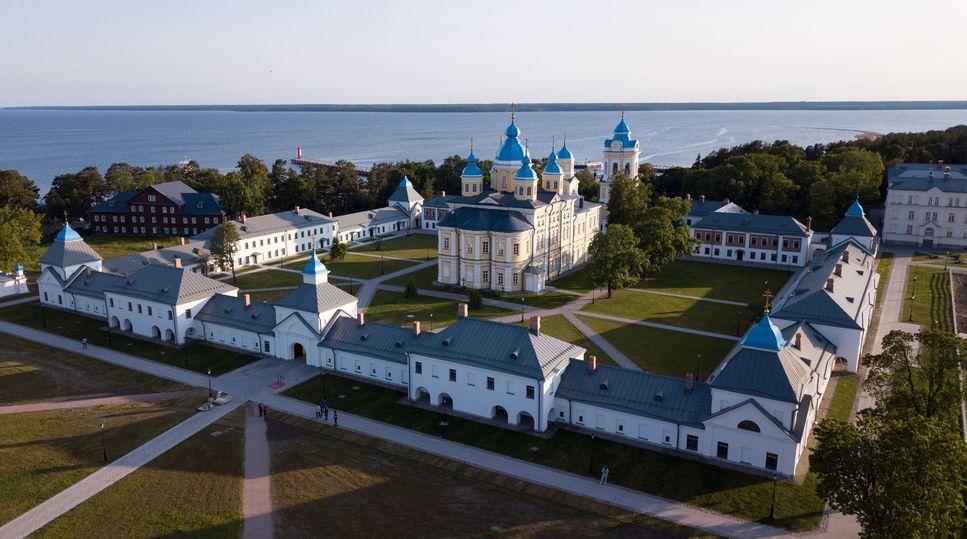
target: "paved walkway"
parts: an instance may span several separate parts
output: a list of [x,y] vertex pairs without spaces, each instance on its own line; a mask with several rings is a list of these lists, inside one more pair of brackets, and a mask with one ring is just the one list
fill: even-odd
[[[468,302],[470,296],[458,293],[424,289],[417,289],[419,295],[462,302]],[[521,305],[517,303],[494,299],[487,297],[482,297],[483,304],[497,308],[520,311]],[[401,286],[378,284],[376,289],[401,293],[405,291],[405,287]],[[533,312],[540,311],[540,309],[525,305],[524,312]]]
[[562,315],[582,333],[617,363],[622,367],[639,371],[643,370],[637,364],[612,344],[591,328],[583,321],[574,314],[570,312],[566,312]]
[[39,301],[37,294],[32,294],[31,296],[14,300],[7,301],[0,304],[0,308],[18,305],[32,302]]
[[25,413],[56,410],[83,408],[109,405],[124,404],[134,402],[152,402],[191,397],[199,397],[200,403],[207,395],[207,391],[196,388],[187,390],[144,394],[58,401],[50,401],[4,406],[0,407],[0,415]]
[[741,337],[713,332],[672,325],[631,319],[606,314],[587,311],[582,311],[580,314],[584,316],[620,322],[627,324],[637,325],[670,331],[735,341],[739,341]]
[[657,291],[659,290],[636,288],[628,288],[628,290],[636,292],[684,299],[701,301],[741,307],[748,307],[747,303],[735,301],[712,298],[703,297],[667,292]]
[[[413,431],[340,411],[338,428],[348,430],[466,464],[492,472],[565,492],[570,494],[593,499],[632,511],[639,512],[682,525],[724,536],[750,538],[779,537],[795,537],[791,533],[637,491],[614,485],[600,485],[597,480],[573,474]],[[314,419],[314,405],[280,396],[272,396],[265,402],[273,409],[304,418]]]
[[249,402],[246,408],[244,457],[243,502],[243,539],[262,539],[274,537],[274,530],[271,491],[271,466],[266,424],[263,417],[258,416],[256,403]]

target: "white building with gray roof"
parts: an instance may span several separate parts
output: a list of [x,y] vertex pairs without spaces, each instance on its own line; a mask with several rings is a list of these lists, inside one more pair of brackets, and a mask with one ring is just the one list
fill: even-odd
[[883,223],[883,240],[895,244],[916,246],[931,249],[942,249],[962,251],[967,245],[967,164],[949,164],[939,161],[935,164],[900,163],[890,168],[887,173],[888,186]]
[[342,243],[346,243],[412,229],[420,232],[421,224],[422,210],[424,199],[415,189],[411,181],[405,175],[388,199],[387,207],[368,210],[337,216],[338,228],[337,235]]

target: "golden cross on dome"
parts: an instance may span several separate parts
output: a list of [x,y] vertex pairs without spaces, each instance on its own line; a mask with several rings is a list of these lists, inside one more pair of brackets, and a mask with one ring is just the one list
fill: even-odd
[[471,155],[473,153],[474,139],[472,136],[470,139],[470,151]]
[[763,297],[765,301],[765,307],[764,309],[767,314],[770,310],[770,299],[774,296],[772,292],[768,287],[768,282],[766,282],[766,288],[763,294]]
[[516,116],[516,109],[515,111],[516,106],[514,102],[513,101],[511,105],[512,117],[512,121],[515,120]]
[[623,103],[621,105],[620,103],[621,116],[622,121],[625,117],[625,107]]
[[551,147],[552,152],[555,151],[556,145],[556,136],[554,135],[552,135],[552,149]]

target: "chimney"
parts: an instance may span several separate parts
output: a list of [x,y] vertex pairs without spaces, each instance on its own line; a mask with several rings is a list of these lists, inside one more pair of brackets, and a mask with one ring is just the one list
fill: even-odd
[[726,205],[730,203],[730,199],[728,198],[724,198],[723,201]]
[[834,292],[834,280],[831,278],[826,280],[826,284],[825,289],[830,292]]
[[245,224],[246,222],[246,214],[244,213],[242,213],[240,217],[242,224]]
[[250,294],[244,294],[244,304],[246,308],[250,306],[251,304],[251,298]]
[[693,390],[694,386],[694,373],[686,373],[684,383],[684,388],[686,392]]
[[842,263],[837,263],[834,270],[834,275],[837,276],[841,276],[842,274]]
[[174,267],[177,268],[182,268],[182,260],[180,256],[175,256],[173,260]]
[[363,312],[359,312],[357,315],[357,319],[359,327],[360,326],[364,326],[365,324],[365,316]]
[[332,212],[330,210],[327,214],[328,218],[332,218],[333,216]]
[[294,209],[294,213],[297,215],[301,214],[300,213],[300,206],[296,205]]
[[440,195],[442,199],[446,197],[446,191],[441,191]]
[[536,335],[540,335],[541,325],[541,317],[536,315],[530,317],[530,331]]
[[179,237],[180,246],[181,245],[185,245],[186,243],[186,239],[183,237]]
[[807,232],[812,230],[811,229],[812,221],[811,216],[808,216],[806,220],[806,226]]
[[157,242],[153,242],[152,245],[152,250],[158,250],[159,247]]
[[938,160],[937,163],[938,167],[941,167],[941,169],[944,165],[944,161],[942,160]]
[[794,348],[799,349],[801,348],[801,333],[797,332],[795,335],[794,342],[793,344]]
[[460,319],[464,319],[468,317],[468,304],[464,303],[460,303],[459,305],[458,303],[458,316]]
[[414,321],[413,324],[413,332],[414,336],[419,336],[421,333],[421,326],[419,321]]
[[690,193],[687,193],[685,199],[687,201],[691,201],[691,197]]
[[597,367],[597,360],[596,356],[592,355],[591,355],[587,357],[587,364],[589,372],[595,372]]
[[842,254],[842,262],[848,264],[849,262],[849,252],[848,250],[844,250]]
[[85,266],[85,274],[88,278],[89,277],[91,276],[93,272],[92,268]]

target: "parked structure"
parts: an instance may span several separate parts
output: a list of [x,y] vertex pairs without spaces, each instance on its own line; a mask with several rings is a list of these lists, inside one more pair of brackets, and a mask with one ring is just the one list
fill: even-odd
[[151,186],[141,191],[120,193],[94,207],[88,213],[94,232],[109,234],[194,235],[218,225],[226,219],[220,207],[218,196],[210,193],[200,193],[181,181],[172,181]]
[[949,164],[939,161],[935,164],[921,164],[903,163],[891,167],[887,174],[888,188],[884,214],[883,233],[884,241],[896,244],[911,245],[931,249],[963,250],[967,245],[967,165]]

